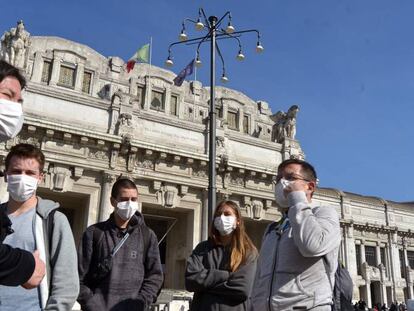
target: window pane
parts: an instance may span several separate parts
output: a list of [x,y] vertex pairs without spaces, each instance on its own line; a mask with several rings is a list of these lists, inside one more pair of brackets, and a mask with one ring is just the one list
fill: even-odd
[[83,79],[82,88],[82,92],[87,93],[89,94],[90,90],[90,87],[92,74],[88,72],[84,72]]
[[371,266],[376,266],[376,260],[375,251],[375,247],[371,246],[365,246],[365,254],[366,262]]
[[151,109],[158,110],[164,110],[164,94],[160,92],[154,91],[152,91],[151,105]]
[[249,126],[248,122],[249,120],[248,116],[244,116],[243,119],[243,132],[245,133],[249,133]]
[[171,96],[170,105],[170,114],[176,116],[177,114],[177,109],[178,97],[173,95]]
[[145,96],[145,92],[144,87],[140,86],[138,86],[137,89],[137,94],[136,94],[139,99],[140,102],[139,102],[142,109],[144,108],[145,101],[144,103]]
[[404,255],[403,250],[399,250],[399,257],[400,261],[401,275],[402,278],[405,278],[405,270]]
[[355,245],[356,251],[356,258],[357,270],[357,274],[360,275],[361,275],[361,246],[359,245]]
[[414,269],[414,251],[407,251],[408,262],[408,266],[409,265],[411,269]]
[[51,75],[52,64],[51,61],[44,61],[43,66],[42,73],[41,82],[49,83]]
[[64,66],[61,66],[60,70],[59,83],[59,84],[63,86],[72,88],[74,87],[75,75],[75,70],[72,68]]
[[237,123],[237,113],[231,112],[229,111],[227,115],[228,128],[229,127],[231,129],[236,129],[238,128]]

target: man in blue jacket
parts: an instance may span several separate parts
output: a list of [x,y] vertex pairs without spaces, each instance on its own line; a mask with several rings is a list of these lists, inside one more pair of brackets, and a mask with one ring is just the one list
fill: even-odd
[[280,221],[269,226],[264,235],[259,257],[256,275],[251,298],[251,311],[273,311],[302,310],[327,311],[331,310],[334,277],[337,267],[340,238],[339,216],[333,206],[322,205],[312,199],[317,183],[316,170],[307,162],[295,159],[290,159],[281,163],[278,168],[277,183],[275,187],[275,199],[282,213],[282,217]]

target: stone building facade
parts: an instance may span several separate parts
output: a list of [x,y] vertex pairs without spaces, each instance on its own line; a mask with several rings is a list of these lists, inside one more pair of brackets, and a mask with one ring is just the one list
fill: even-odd
[[[21,68],[29,81],[24,96],[25,125],[19,136],[0,145],[0,158],[1,164],[11,146],[23,141],[41,147],[46,157],[45,179],[38,191],[39,195],[60,202],[63,210],[69,219],[77,242],[88,225],[107,219],[112,210],[109,198],[112,184],[119,175],[128,176],[136,182],[140,194],[141,208],[147,223],[156,233],[160,241],[160,251],[165,274],[162,302],[170,305],[170,310],[188,305],[183,278],[186,259],[196,244],[207,237],[208,127],[209,88],[196,81],[185,81],[180,88],[173,84],[174,72],[146,64],[137,64],[131,73],[126,73],[124,61],[118,57],[105,57],[87,46],[57,37],[30,36],[22,23],[2,36],[0,56]],[[241,92],[223,87],[216,87],[217,135],[217,156],[216,160],[218,199],[232,199],[240,205],[249,234],[258,247],[267,224],[280,217],[273,196],[273,180],[280,162],[290,157],[305,158],[299,143],[295,138],[297,106],[292,106],[287,113],[279,112],[273,115],[267,102],[253,100]],[[313,199],[334,205],[341,219],[342,235],[341,261],[347,266],[354,280],[354,300],[363,299],[369,304],[413,298],[414,264],[414,237],[411,229],[414,223],[414,203],[399,203],[321,187]],[[0,195],[7,200],[6,186],[3,181],[0,185]],[[13,51],[12,40],[22,40],[19,51]]]

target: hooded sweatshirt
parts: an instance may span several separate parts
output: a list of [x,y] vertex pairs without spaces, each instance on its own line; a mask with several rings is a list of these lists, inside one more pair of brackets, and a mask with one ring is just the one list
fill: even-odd
[[[121,229],[116,226],[113,213],[107,221],[88,227],[84,234],[78,251],[80,283],[81,288],[78,300],[84,311],[105,310],[115,311],[120,310],[126,311],[131,310],[146,310],[149,305],[155,301],[163,280],[163,275],[156,235],[145,224],[141,214],[137,211],[128,224],[126,230]],[[113,249],[124,236],[127,231],[130,235],[112,259],[112,269],[104,279],[97,282],[91,278],[92,270],[102,258],[108,256]],[[99,239],[94,241],[94,230],[100,230]]]
[[[46,263],[46,273],[41,283],[38,288],[39,292],[40,305],[43,310],[70,310],[76,300],[79,290],[79,281],[76,267],[77,267],[76,249],[71,229],[68,220],[64,214],[55,210],[59,208],[59,204],[50,200],[44,200],[37,196],[36,214],[33,220],[35,247],[40,253],[39,257]],[[7,203],[3,203],[0,208],[6,210]],[[54,219],[49,219],[50,223],[49,227],[46,225],[50,216]],[[47,229],[51,229],[50,233]]]

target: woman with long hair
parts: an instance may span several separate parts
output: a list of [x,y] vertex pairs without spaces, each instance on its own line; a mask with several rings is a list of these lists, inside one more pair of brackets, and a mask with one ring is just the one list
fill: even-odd
[[246,232],[238,205],[232,201],[222,201],[217,207],[214,213],[214,220],[211,226],[208,240],[198,244],[187,261],[185,280],[186,289],[194,293],[190,310],[194,311],[231,310],[247,310],[256,269],[257,251]]

